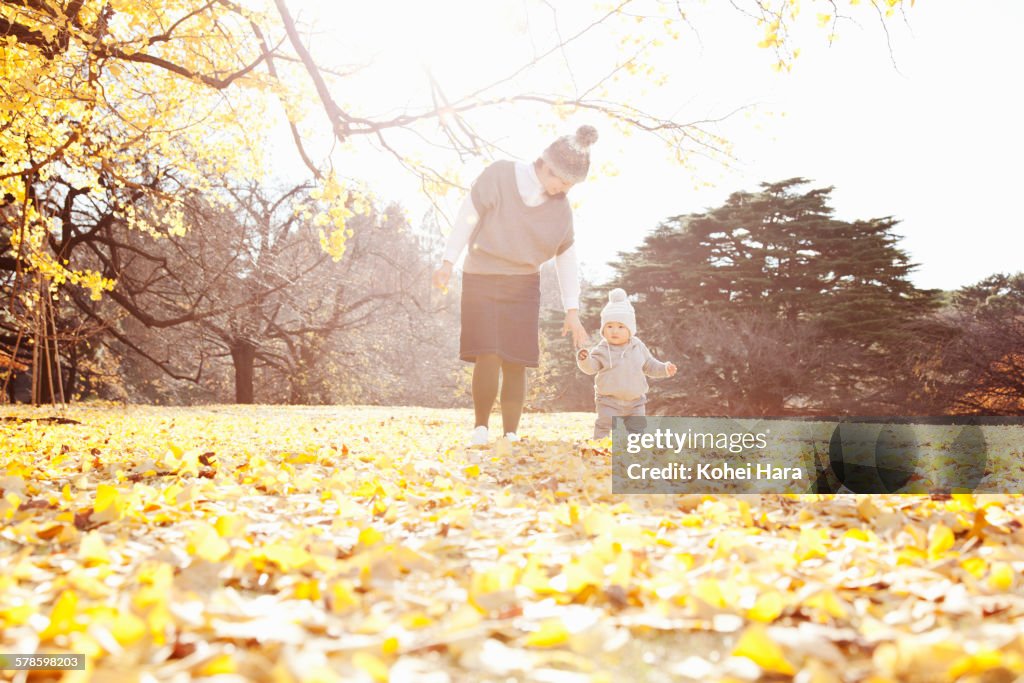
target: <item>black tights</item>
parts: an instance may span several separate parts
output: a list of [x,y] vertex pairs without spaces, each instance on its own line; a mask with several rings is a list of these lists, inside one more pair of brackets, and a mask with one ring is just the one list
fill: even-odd
[[488,426],[490,413],[498,393],[499,373],[503,376],[500,401],[504,433],[516,432],[524,405],[526,378],[524,365],[504,361],[496,354],[484,354],[477,356],[473,371],[472,390],[476,419],[476,426]]

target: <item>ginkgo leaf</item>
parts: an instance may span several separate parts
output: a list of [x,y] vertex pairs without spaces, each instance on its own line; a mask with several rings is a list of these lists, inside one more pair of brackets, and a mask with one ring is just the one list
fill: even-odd
[[230,546],[220,535],[216,529],[208,524],[203,523],[196,526],[188,532],[186,549],[189,554],[210,562],[220,562],[230,551]]
[[[1005,671],[1004,664],[1008,663],[1006,655],[994,649],[984,649],[968,655],[963,656],[956,660],[948,670],[948,680],[959,680],[963,677],[971,675],[981,675],[991,672],[999,671],[1001,669]],[[1011,670],[1021,670],[1021,663],[1018,659],[1015,666],[1011,666]]]
[[29,619],[37,613],[35,607],[27,602],[22,604],[0,608],[0,624],[9,627],[16,627],[27,623]]
[[233,657],[228,654],[221,654],[214,657],[199,668],[197,672],[200,676],[213,676],[233,674],[237,673],[238,669]]
[[122,646],[129,647],[141,640],[147,634],[147,628],[144,621],[130,612],[122,610],[118,612],[110,628],[113,636]]
[[927,552],[921,549],[914,547],[908,547],[900,550],[897,554],[897,565],[915,565],[927,559]]
[[230,538],[240,535],[246,526],[246,521],[240,517],[228,515],[221,515],[216,520],[214,526],[218,535],[224,538]]
[[694,595],[709,605],[716,608],[723,608],[737,603],[739,599],[739,593],[736,586],[732,582],[715,579],[702,579],[697,584],[694,590]]
[[753,606],[747,612],[747,618],[761,622],[770,623],[779,617],[785,608],[785,601],[782,595],[779,591],[769,591],[760,595]]
[[375,545],[383,541],[383,535],[373,527],[366,527],[360,531],[358,539],[359,544],[363,546],[370,547]]
[[953,546],[955,542],[953,531],[943,524],[936,524],[929,527],[928,534],[928,560],[934,561],[943,557]]
[[342,580],[338,580],[330,585],[329,592],[331,609],[334,613],[339,614],[346,612],[359,604],[359,599],[352,584],[348,581]]
[[561,619],[554,618],[545,620],[538,624],[537,628],[533,631],[524,639],[524,643],[527,647],[546,648],[556,647],[564,644],[568,641],[570,633]]
[[764,670],[773,673],[785,675],[792,675],[797,672],[793,665],[787,658],[782,648],[768,637],[766,629],[761,625],[752,625],[744,631],[732,652],[733,656],[744,657],[748,658]]
[[988,580],[988,585],[995,590],[1006,591],[1010,590],[1014,583],[1014,571],[1008,562],[996,562],[991,564]]
[[804,601],[803,605],[818,610],[821,615],[826,615],[836,619],[842,619],[846,617],[848,613],[846,608],[832,590],[823,590],[808,598]]
[[314,579],[300,581],[295,585],[293,593],[294,598],[300,600],[309,600],[316,601],[321,598],[320,586],[318,581]]
[[607,582],[612,585],[622,586],[624,587],[630,584],[634,570],[634,558],[632,553],[625,552],[621,552],[616,557],[611,568],[611,572],[607,574]]
[[351,659],[354,666],[369,675],[375,681],[383,683],[389,680],[389,668],[381,659],[367,652],[356,652]]
[[6,491],[0,498],[0,521],[8,521],[12,520],[19,509],[23,501],[23,497],[12,491]]
[[827,542],[829,538],[829,534],[827,529],[814,528],[802,528],[794,555],[797,562],[802,562],[808,559],[819,557],[824,557],[827,551]]
[[578,523],[580,518],[578,505],[574,503],[568,503],[556,507],[555,512],[555,520],[566,526],[573,526]]
[[83,630],[86,626],[78,621],[78,596],[72,591],[63,591],[57,599],[50,613],[48,626],[39,634],[40,640],[45,642],[58,635],[65,634],[78,630]]
[[400,644],[397,638],[392,636],[384,640],[381,645],[381,652],[384,656],[389,657],[395,654],[399,651]]
[[110,554],[106,544],[98,531],[93,531],[83,536],[79,549],[79,557],[87,564],[109,563],[111,560]]
[[861,542],[872,542],[872,533],[863,529],[855,528],[847,531],[843,536],[844,539],[850,539]]
[[598,508],[592,508],[583,516],[583,525],[585,533],[589,535],[596,535],[604,533],[612,529],[616,524],[614,516]]
[[435,621],[421,611],[416,611],[401,615],[400,622],[404,628],[412,630],[424,628],[431,625]]
[[300,567],[307,565],[312,559],[310,555],[306,550],[291,543],[276,542],[265,546],[262,550],[262,554],[267,560],[276,564],[284,572],[289,572]]
[[972,557],[961,561],[961,567],[975,578],[979,579],[983,577],[988,570],[988,564],[983,558],[977,557]]
[[125,502],[117,488],[106,484],[100,484],[97,488],[95,500],[93,507],[93,518],[97,521],[102,521],[107,522],[116,521],[122,518],[124,513]]
[[538,593],[546,593],[553,590],[550,584],[550,579],[539,558],[535,555],[531,555],[528,559],[526,564],[518,581],[519,585],[523,586]]

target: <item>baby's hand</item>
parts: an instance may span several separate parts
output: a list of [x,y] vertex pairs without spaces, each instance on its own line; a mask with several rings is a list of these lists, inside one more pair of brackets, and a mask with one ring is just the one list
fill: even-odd
[[675,375],[677,371],[677,367],[673,363],[669,362],[667,364],[667,372],[669,378]]
[[584,349],[580,349],[577,355],[578,360],[582,361],[586,360],[589,356],[588,350]]

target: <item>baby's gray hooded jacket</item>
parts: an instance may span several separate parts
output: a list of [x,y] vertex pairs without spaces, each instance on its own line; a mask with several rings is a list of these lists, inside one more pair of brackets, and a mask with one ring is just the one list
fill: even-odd
[[588,352],[588,358],[584,360],[577,359],[577,365],[585,374],[592,375],[596,373],[595,384],[595,393],[597,397],[605,396],[628,401],[639,399],[645,395],[649,388],[646,377],[661,378],[668,377],[667,364],[654,358],[644,343],[635,336],[622,346],[612,346],[604,339]]

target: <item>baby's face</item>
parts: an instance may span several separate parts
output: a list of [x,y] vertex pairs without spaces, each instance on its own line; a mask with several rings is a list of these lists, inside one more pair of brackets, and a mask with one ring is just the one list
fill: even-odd
[[624,324],[617,322],[609,322],[604,327],[602,331],[603,336],[607,340],[609,344],[616,345],[621,345],[627,343],[630,338],[630,331]]

